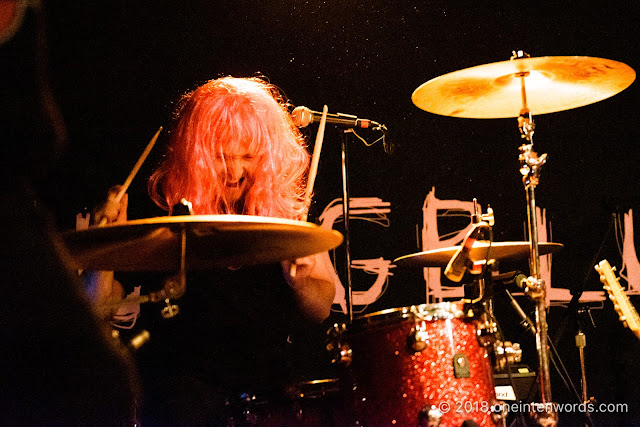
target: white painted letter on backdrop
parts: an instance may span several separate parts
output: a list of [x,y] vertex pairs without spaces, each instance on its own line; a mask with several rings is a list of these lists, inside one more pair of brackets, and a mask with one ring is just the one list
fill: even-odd
[[627,293],[631,295],[636,295],[640,294],[640,262],[638,259],[635,248],[633,221],[633,213],[631,209],[624,216],[624,228],[623,243],[621,276],[627,280],[628,284],[628,288]]
[[[377,301],[383,294],[390,275],[391,261],[380,257],[371,259],[351,260],[351,268],[361,270],[376,277],[373,283],[366,291],[352,291],[353,306],[361,306],[360,311],[364,310],[362,307]],[[387,215],[390,211],[390,203],[377,198],[350,198],[349,203],[349,219],[368,221],[384,227],[389,227],[390,223]],[[343,221],[343,208],[342,199],[333,199],[325,208],[319,219],[322,227],[332,229],[335,223]],[[336,293],[333,303],[340,306],[340,311],[347,314],[346,290],[335,270],[332,278],[336,289]],[[326,252],[324,256],[330,256]]]

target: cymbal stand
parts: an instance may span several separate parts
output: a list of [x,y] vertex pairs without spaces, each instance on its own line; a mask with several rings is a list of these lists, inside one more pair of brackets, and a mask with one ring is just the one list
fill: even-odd
[[[522,138],[528,142],[519,147],[520,153],[519,157],[520,167],[527,198],[528,229],[530,245],[530,277],[525,280],[525,293],[535,302],[536,345],[539,362],[538,370],[540,391],[540,402],[542,407],[531,413],[537,423],[543,425],[557,425],[557,414],[551,406],[551,388],[549,368],[549,354],[547,344],[548,340],[546,314],[546,286],[540,275],[540,256],[539,251],[535,193],[535,189],[539,181],[540,168],[545,164],[547,155],[538,156],[533,149],[533,136],[535,125],[530,111],[527,105],[525,80],[529,72],[516,73],[521,82],[522,109],[518,118],[518,124]],[[521,50],[510,59],[515,60],[526,55]]]
[[[578,310],[578,332],[575,336],[575,344],[578,349],[581,372],[581,384],[582,402],[586,408],[589,408],[588,404],[593,403],[595,399],[592,397],[588,397],[587,386],[587,380],[585,358],[586,336],[582,330],[582,322],[579,316],[582,314],[588,318],[592,326],[595,327],[589,307],[587,307],[582,310]],[[587,425],[592,425],[589,412],[585,409],[585,420],[587,421]]]
[[182,224],[180,231],[180,269],[177,274],[166,279],[162,289],[158,291],[149,293],[148,301],[155,303],[164,301],[165,306],[161,311],[162,317],[166,319],[174,317],[179,313],[179,306],[171,303],[171,299],[179,299],[186,291],[186,257],[187,235],[187,229],[185,224]]

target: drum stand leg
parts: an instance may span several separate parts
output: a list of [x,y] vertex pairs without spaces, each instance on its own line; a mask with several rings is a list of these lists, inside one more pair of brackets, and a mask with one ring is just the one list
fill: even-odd
[[[585,407],[584,415],[585,421],[585,425],[589,426],[593,425],[591,418],[591,415],[588,410],[589,406],[595,402],[594,397],[588,398],[587,386],[586,369],[585,359],[586,335],[583,333],[580,319],[578,319],[578,331],[575,337],[575,344],[578,349],[581,372],[581,392],[582,402]],[[589,308],[587,308],[583,311],[578,311],[578,316],[582,313],[586,314],[594,327],[593,320]]]
[[[540,169],[546,161],[546,154],[539,156],[534,152],[532,139],[534,131],[534,123],[527,105],[525,79],[530,73],[524,72],[519,75],[521,83],[522,108],[518,120],[521,137],[528,142],[520,147],[520,171],[523,176],[523,182],[527,196],[528,229],[530,244],[530,270],[531,276],[526,280],[525,293],[531,297],[535,304],[536,344],[539,362],[538,370],[540,391],[540,406],[537,411],[532,411],[531,416],[538,425],[553,426],[557,425],[557,413],[552,406],[549,366],[549,360],[546,312],[546,286],[540,275],[540,268],[535,193],[535,188],[538,184]],[[523,52],[514,53],[513,61],[524,56]]]

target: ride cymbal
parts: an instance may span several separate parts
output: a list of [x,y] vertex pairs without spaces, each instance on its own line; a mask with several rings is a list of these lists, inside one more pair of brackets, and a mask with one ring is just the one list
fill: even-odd
[[636,74],[632,68],[621,62],[601,58],[574,56],[551,56],[549,57],[527,57],[476,66],[449,73],[428,81],[417,88],[413,93],[411,99],[416,106],[431,113],[448,116],[467,118],[507,118],[518,117],[523,107],[521,76],[525,79],[526,102],[531,114],[538,115],[576,108],[606,99],[624,90],[635,80]]
[[301,221],[254,216],[234,215],[195,215],[153,218],[129,221],[125,223],[62,233],[62,237],[72,257],[80,268],[91,270],[122,271],[176,271],[180,269],[181,239],[182,229],[186,229],[186,270],[197,270],[265,264],[303,257],[329,250],[341,244],[343,237],[339,232]]

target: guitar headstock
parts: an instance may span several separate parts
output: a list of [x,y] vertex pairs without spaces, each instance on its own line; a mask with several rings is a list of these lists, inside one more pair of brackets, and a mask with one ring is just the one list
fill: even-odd
[[633,332],[640,339],[640,317],[633,306],[615,274],[615,267],[612,267],[607,260],[602,260],[599,264],[594,267],[600,275],[600,279],[612,302],[621,322]]

